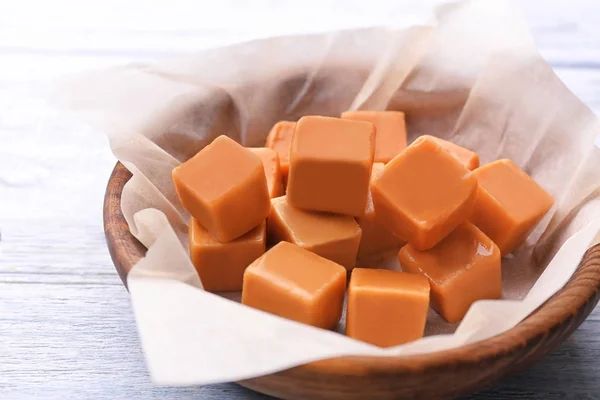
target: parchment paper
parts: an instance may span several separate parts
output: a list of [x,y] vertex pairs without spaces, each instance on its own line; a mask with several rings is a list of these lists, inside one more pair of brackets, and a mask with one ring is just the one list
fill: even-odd
[[[597,117],[561,83],[538,53],[518,11],[509,2],[462,2],[439,6],[431,23],[400,28],[377,28],[261,40],[149,64],[138,64],[91,73],[68,82],[61,93],[68,106],[108,135],[113,152],[134,174],[123,190],[122,209],[133,234],[150,250],[128,275],[128,286],[151,376],[157,384],[169,385],[206,384],[254,377],[320,359],[345,355],[394,355],[423,353],[452,348],[494,336],[516,325],[567,282],[587,248],[598,241],[600,225],[600,149],[593,143],[600,130]],[[477,151],[484,163],[500,158],[511,158],[557,199],[555,207],[529,238],[527,244],[503,260],[504,300],[476,302],[458,327],[445,323],[431,311],[425,339],[384,350],[328,331],[288,321],[241,305],[219,295],[205,292],[186,252],[187,214],[179,204],[171,179],[171,170],[220,134],[226,134],[249,146],[261,146],[270,127],[280,119],[294,120],[305,114],[338,115],[346,109],[365,109],[392,109],[406,111],[409,140],[423,134],[437,135]],[[396,268],[394,257],[382,261],[388,268]]]

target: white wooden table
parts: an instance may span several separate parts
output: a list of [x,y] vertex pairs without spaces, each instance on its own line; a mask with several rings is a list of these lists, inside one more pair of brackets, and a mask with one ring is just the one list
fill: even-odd
[[[0,246],[0,398],[83,398],[106,399],[154,398],[243,399],[265,398],[231,383],[197,388],[156,388],[149,381],[127,293],[115,272],[105,246],[101,216],[103,194],[108,175],[115,162],[104,137],[54,111],[45,100],[52,89],[54,80],[65,74],[138,60],[146,60],[267,35],[327,29],[393,22],[427,10],[430,2],[370,1],[372,9],[364,11],[364,1],[313,0],[309,1],[161,1],[150,2],[105,0],[101,2],[8,0],[0,2],[0,228],[2,235]],[[547,2],[526,1],[522,5],[542,53],[570,88],[595,110],[600,110],[600,15],[595,0],[554,0]],[[593,399],[600,398],[600,311],[596,312],[553,354],[528,371],[475,396],[481,399],[533,398],[542,399]]]

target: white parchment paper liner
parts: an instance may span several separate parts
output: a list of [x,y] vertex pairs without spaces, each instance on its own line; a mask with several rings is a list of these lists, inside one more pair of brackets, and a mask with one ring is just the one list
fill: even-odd
[[[597,242],[600,225],[600,149],[593,144],[599,131],[598,118],[564,86],[536,51],[519,12],[508,2],[467,1],[439,6],[431,23],[400,28],[377,28],[262,40],[149,64],[138,64],[92,73],[68,82],[61,94],[69,107],[108,135],[113,153],[134,174],[123,190],[122,209],[133,234],[150,250],[130,273],[127,281],[150,372],[155,383],[169,385],[206,384],[255,377],[316,360],[345,355],[398,355],[424,353],[453,348],[497,335],[516,325],[564,285],[572,275],[586,249]],[[338,115],[343,110],[356,108],[405,110],[410,140],[421,134],[437,135],[478,151],[483,164],[499,158],[511,158],[557,199],[556,206],[528,240],[527,244],[503,261],[504,300],[476,302],[458,327],[445,323],[433,311],[428,318],[427,338],[384,350],[328,331],[285,320],[204,291],[185,249],[188,215],[178,202],[171,179],[171,170],[219,135],[226,134],[249,146],[261,146],[270,127],[280,119],[296,119],[305,114]]]

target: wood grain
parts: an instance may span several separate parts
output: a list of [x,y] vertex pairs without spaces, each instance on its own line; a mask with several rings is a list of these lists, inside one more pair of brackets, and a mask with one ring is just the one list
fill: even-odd
[[[0,2],[0,231],[0,397],[4,399],[209,399],[232,400],[269,398],[233,384],[183,388],[156,388],[148,377],[127,293],[115,271],[106,247],[102,223],[102,204],[107,178],[115,163],[104,136],[50,108],[47,98],[57,77],[80,71],[160,58],[262,36],[383,23],[395,24],[431,6],[432,1],[376,1],[365,7],[363,1],[307,0],[300,2],[242,1],[232,0],[204,4],[195,0],[156,0],[151,7],[139,0],[90,2],[63,0],[48,2],[24,0],[17,2]],[[542,55],[548,60],[570,89],[596,111],[600,111],[600,35],[596,0],[553,0],[545,2],[526,1],[521,4]],[[533,367],[489,389],[465,398],[484,400],[527,399],[532,400],[597,399],[600,388],[600,309],[596,309],[577,331],[552,353]],[[315,19],[315,8],[336,18]]]
[[[136,239],[130,233],[127,223],[121,211],[121,195],[124,185],[133,176],[121,163],[117,163],[121,168],[115,168],[110,176],[105,197],[103,210],[104,230],[107,243],[112,243],[115,245],[109,247],[109,251],[115,265],[119,266],[117,270],[124,285],[127,286],[127,282],[126,277],[132,267],[146,252],[146,248]],[[128,256],[133,254],[138,256],[133,264]]]

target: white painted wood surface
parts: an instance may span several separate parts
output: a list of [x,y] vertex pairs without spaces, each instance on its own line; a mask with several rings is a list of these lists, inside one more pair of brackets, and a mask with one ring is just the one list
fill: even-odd
[[[152,386],[145,366],[127,293],[118,279],[105,246],[101,218],[102,196],[114,159],[103,136],[51,109],[47,101],[56,79],[66,74],[128,62],[157,58],[258,37],[278,34],[392,23],[424,13],[434,1],[369,1],[365,11],[365,1],[312,0],[308,1],[232,0],[215,2],[174,0],[149,2],[108,0],[95,2],[58,0],[52,1],[0,1],[0,260],[0,399],[57,398],[131,399],[137,398],[184,399],[256,399],[265,397],[229,383],[201,388],[157,388]],[[600,13],[596,0],[554,0],[546,2],[523,1],[524,11],[541,51],[570,88],[595,110],[600,110]],[[480,399],[534,398],[539,399],[600,399],[600,312],[595,312],[557,351],[532,369],[474,397]]]

